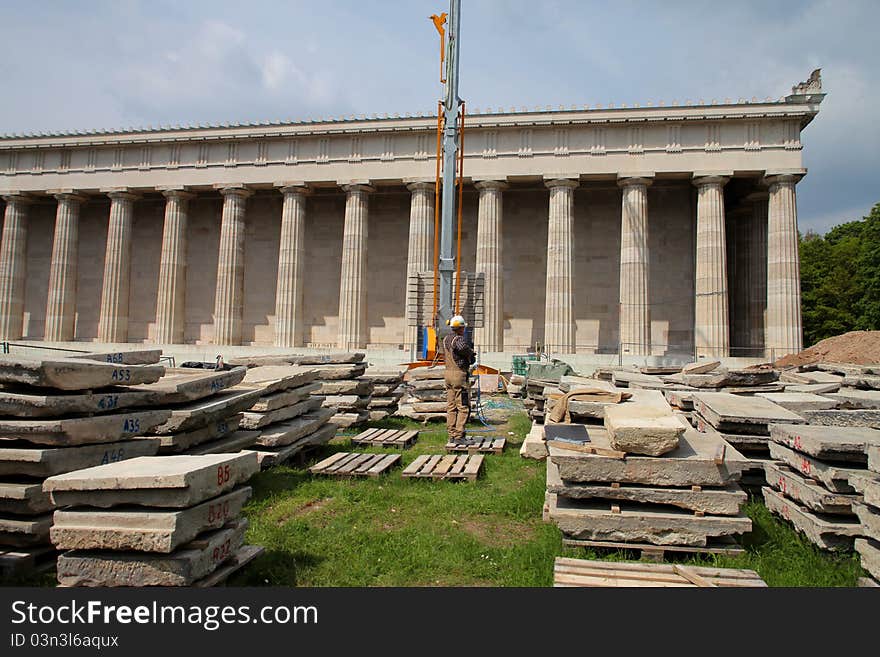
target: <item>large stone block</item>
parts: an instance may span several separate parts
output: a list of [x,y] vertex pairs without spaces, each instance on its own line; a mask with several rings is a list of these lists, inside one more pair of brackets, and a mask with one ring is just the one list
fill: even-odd
[[335,408],[341,411],[345,412],[349,411],[356,412],[367,408],[372,397],[368,395],[363,396],[351,395],[330,395],[323,398],[322,406],[326,408]]
[[71,358],[47,359],[42,360],[5,356],[0,358],[0,383],[21,383],[38,387],[54,388],[64,390],[85,390],[116,386],[134,385],[158,381],[165,374],[165,367],[158,365],[118,365],[89,360],[83,360]]
[[155,428],[153,434],[162,435],[191,431],[222,420],[230,416],[250,408],[259,398],[261,394],[260,390],[248,390],[237,389],[222,392],[214,396],[173,408],[169,419],[163,424]]
[[243,365],[249,368],[264,366],[287,365],[302,365],[306,366],[320,365],[353,364],[362,362],[366,354],[362,352],[339,352],[341,353],[318,354],[277,354],[232,357],[228,362],[234,365]]
[[242,381],[243,385],[253,388],[261,388],[267,394],[293,388],[297,388],[313,382],[318,374],[312,369],[290,365],[276,365],[274,366],[261,366],[248,369]]
[[861,523],[862,527],[861,535],[880,541],[880,509],[861,502],[854,502],[852,506],[853,510]]
[[320,408],[312,412],[282,423],[274,424],[262,430],[256,444],[262,447],[276,448],[291,444],[314,432],[329,421],[335,413],[332,409]]
[[125,504],[177,508],[188,507],[220,494],[246,481],[259,470],[256,455],[252,452],[242,452],[238,454],[223,454],[198,456],[182,455],[147,457],[91,468],[49,478],[44,483],[44,490],[48,491],[58,506],[81,505],[105,508]]
[[304,400],[321,389],[321,384],[315,383],[311,383],[298,387],[276,392],[260,397],[256,403],[248,411],[264,413],[277,410],[294,405]]
[[781,461],[795,470],[822,483],[831,491],[842,493],[854,493],[856,489],[847,482],[850,476],[864,473],[864,469],[849,468],[823,461],[806,455],[775,442],[769,444],[771,457]]
[[152,404],[163,406],[171,404],[177,404],[195,401],[221,392],[239,384],[245,377],[247,370],[242,367],[237,367],[227,370],[208,370],[193,368],[175,368],[167,370],[165,375],[158,382],[148,385],[134,387],[134,391],[155,393],[155,400]]
[[260,429],[275,423],[285,421],[313,411],[322,406],[323,397],[309,397],[308,399],[287,407],[265,413],[244,412],[241,424],[241,428],[252,430]]
[[880,541],[871,539],[861,538],[857,538],[854,542],[854,549],[861,555],[861,566],[876,579],[880,579]]
[[118,461],[144,456],[151,456],[157,453],[160,441],[148,439],[136,439],[112,443],[55,448],[39,448],[35,447],[25,448],[0,448],[0,476],[17,476],[46,477],[103,464],[114,463]]
[[855,464],[867,464],[866,450],[869,444],[880,445],[880,431],[868,428],[856,427],[836,427],[805,425],[773,424],[770,428],[770,437],[773,442],[821,459],[840,461],[850,461]]
[[806,535],[809,540],[820,547],[830,550],[852,550],[854,537],[859,536],[861,531],[861,526],[858,520],[844,516],[832,516],[835,520],[830,520],[816,515],[780,493],[768,487],[763,487],[762,491],[765,504],[770,511],[775,513],[790,521],[798,531]]
[[366,369],[366,364],[360,363],[361,364],[341,365],[316,365],[310,366],[317,371],[316,380],[321,381],[348,379],[355,379],[363,375]]
[[690,386],[700,388],[713,388],[755,386],[759,386],[777,381],[779,377],[779,372],[775,370],[732,370],[726,371],[722,369],[706,374],[684,374],[673,377],[663,377],[667,380],[671,380]]
[[24,516],[0,515],[0,546],[24,547],[49,543],[49,531],[52,524],[53,513],[47,513],[30,517]]
[[528,458],[538,460],[543,460],[547,458],[548,454],[548,450],[544,435],[544,426],[533,422],[532,427],[522,443],[520,450],[520,455],[524,458]]
[[0,445],[4,441],[25,441],[32,444],[54,446],[72,446],[116,442],[126,438],[147,434],[169,419],[171,412],[164,410],[150,410],[72,418],[51,418],[28,420],[10,420],[0,419]]
[[731,433],[769,434],[767,425],[771,423],[804,423],[804,419],[797,414],[785,409],[762,397],[746,397],[728,393],[707,393],[699,392],[692,395],[694,409],[718,430]]
[[55,511],[54,522],[50,534],[52,543],[58,548],[64,550],[107,550],[170,553],[192,540],[205,531],[219,528],[238,517],[245,502],[249,499],[252,491],[250,487],[241,487],[191,507],[182,509],[129,509],[121,510],[63,509]]
[[373,384],[369,381],[361,379],[348,379],[328,381],[323,381],[315,394],[328,396],[335,395],[366,395],[371,393],[373,389]]
[[203,443],[188,450],[186,454],[195,455],[222,454],[230,454],[239,452],[243,450],[250,450],[255,444],[259,436],[259,431],[251,431],[241,430],[209,442]]
[[643,407],[636,403],[623,402],[615,405],[609,405],[605,410],[604,423],[607,430],[612,448],[629,453],[659,456],[675,449],[678,445],[680,436],[684,434],[685,425],[669,411],[664,412],[648,407]]
[[795,413],[805,410],[822,410],[833,409],[837,407],[839,403],[837,400],[810,393],[784,392],[777,393],[758,393],[754,396],[766,399],[779,406]]
[[135,385],[134,389],[118,388],[108,388],[98,393],[66,394],[48,391],[43,394],[17,389],[0,390],[0,414],[22,418],[62,417],[79,414],[96,414],[112,412],[135,407],[152,406],[158,404],[158,397],[155,393],[141,390]]
[[862,390],[851,388],[845,388],[830,392],[825,396],[838,402],[840,409],[847,410],[874,409],[880,409],[880,391],[874,390]]
[[0,514],[27,515],[34,515],[43,514],[54,509],[54,505],[46,492],[42,491],[42,482],[22,481],[0,482]]
[[307,447],[313,445],[324,445],[335,437],[337,430],[336,424],[330,423],[322,426],[312,433],[300,438],[292,443],[275,448],[263,447],[257,447],[257,451],[260,467],[264,469],[284,463]]
[[880,409],[861,409],[859,410],[820,410],[816,411],[808,410],[803,411],[799,414],[811,424],[842,427],[867,427],[880,428]]
[[197,580],[208,575],[230,558],[243,543],[248,524],[246,519],[238,519],[217,530],[205,533],[170,554],[147,554],[141,553],[75,550],[59,555],[57,567],[58,581],[61,586],[139,587],[144,586],[190,586]]
[[856,495],[835,493],[820,485],[813,480],[802,476],[797,472],[789,467],[776,462],[769,461],[764,463],[766,480],[769,486],[811,510],[827,514],[852,515],[852,503],[860,498]]
[[114,364],[142,365],[159,363],[162,353],[162,349],[148,349],[146,350],[118,351],[103,351],[79,354],[71,357],[78,359],[92,360],[102,362]]
[[236,414],[192,431],[156,436],[148,436],[160,441],[159,454],[171,454],[185,452],[201,444],[224,437],[234,432],[238,429],[241,419],[241,414]]

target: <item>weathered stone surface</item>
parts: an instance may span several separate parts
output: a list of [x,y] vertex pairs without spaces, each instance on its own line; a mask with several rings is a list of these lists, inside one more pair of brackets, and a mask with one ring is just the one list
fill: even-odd
[[612,405],[607,402],[593,402],[574,399],[569,401],[568,410],[573,419],[584,418],[589,418],[601,420],[605,419],[605,410],[607,406]]
[[159,446],[159,440],[138,439],[119,442],[56,448],[52,447],[44,448],[28,447],[0,448],[0,476],[12,475],[17,476],[45,477],[117,461],[156,454]]
[[181,455],[146,457],[91,468],[49,478],[44,483],[44,490],[48,491],[58,506],[83,505],[104,508],[125,504],[179,508],[188,507],[220,494],[246,481],[259,470],[254,452],[242,452],[237,454],[224,454],[193,456]]
[[720,431],[732,433],[767,434],[769,430],[767,425],[771,423],[804,423],[803,419],[797,414],[785,409],[762,397],[745,397],[727,393],[701,393],[693,394],[694,410]]
[[[373,387],[373,395],[377,397],[383,397],[390,396],[393,394],[403,395],[404,391],[399,383],[392,383],[390,384],[375,384]],[[362,393],[353,393],[357,395]]]
[[322,406],[325,408],[334,408],[344,412],[352,411],[356,412],[367,408],[371,400],[369,395],[364,396],[350,395],[331,395],[323,398]]
[[856,427],[831,427],[807,425],[773,424],[771,428],[770,437],[776,443],[821,459],[840,460],[850,461],[856,464],[867,464],[866,448],[868,444],[880,445],[880,431],[868,428]]
[[670,405],[686,411],[693,410],[693,391],[677,390],[664,390],[663,393]]
[[709,537],[729,536],[749,532],[752,526],[750,518],[743,516],[697,516],[686,511],[658,510],[649,506],[620,502],[620,513],[613,513],[609,500],[574,500],[547,493],[546,498],[550,517],[565,535],[584,540],[643,543],[663,545],[705,546]]
[[848,468],[825,462],[788,448],[776,442],[770,441],[770,457],[781,461],[806,476],[821,482],[831,491],[842,493],[854,493],[855,489],[848,483],[848,479],[851,474],[859,474],[865,471],[854,468]]
[[528,458],[538,460],[543,460],[547,458],[548,452],[547,446],[544,437],[544,426],[537,423],[533,422],[530,430],[523,442],[520,449],[520,455],[524,458]]
[[268,426],[277,422],[282,422],[310,412],[322,406],[323,397],[309,397],[309,398],[293,405],[265,413],[244,412],[240,427],[244,429],[259,429]]
[[747,494],[735,483],[722,488],[706,488],[694,491],[690,488],[670,488],[603,484],[571,483],[563,481],[559,475],[558,467],[552,460],[547,460],[546,479],[548,492],[556,494],[561,498],[584,499],[597,498],[611,500],[619,500],[645,504],[662,504],[717,515],[739,515],[741,505],[747,501]]
[[[338,427],[342,428],[346,428],[359,425],[365,422],[369,419],[369,411],[362,411],[358,413],[335,413],[331,419],[331,422]],[[415,420],[420,418],[411,416]]]
[[82,354],[78,354],[72,358],[90,360],[114,364],[142,365],[147,364],[154,364],[159,362],[162,354],[162,349],[150,349],[148,350],[116,351],[95,352]]
[[277,392],[261,397],[258,400],[248,411],[264,413],[281,409],[295,404],[305,400],[313,393],[317,392],[321,388],[321,384],[315,383],[311,383],[306,385]]
[[832,520],[813,513],[769,487],[763,487],[762,491],[765,504],[770,511],[775,513],[790,521],[798,531],[806,535],[809,540],[820,547],[830,550],[852,550],[854,538],[860,534],[861,526],[857,519],[846,516],[831,516]]
[[266,447],[257,447],[257,454],[261,469],[272,467],[282,464],[310,445],[320,445],[325,444],[335,437],[337,430],[337,425],[332,423],[324,425],[314,432],[291,443],[274,449]]
[[319,354],[276,354],[245,356],[236,357],[229,359],[229,363],[235,365],[241,365],[251,368],[265,366],[288,365],[306,365],[347,364],[360,363],[366,354],[359,352],[343,352],[341,353]]
[[853,388],[842,388],[834,392],[827,394],[827,397],[838,402],[840,409],[848,410],[869,409],[880,409],[880,391],[872,390],[861,390]]
[[166,374],[155,384],[133,387],[134,391],[155,393],[156,397],[153,404],[160,405],[176,404],[194,401],[222,392],[240,383],[246,375],[246,368],[237,367],[227,370],[206,370],[194,368],[174,368],[166,370]]
[[0,482],[0,514],[27,515],[43,514],[54,509],[54,505],[48,495],[42,489],[42,482],[23,481],[10,481]]
[[157,436],[147,436],[160,440],[159,454],[171,454],[184,452],[201,444],[224,437],[237,430],[241,420],[241,414],[236,414],[193,431]]
[[341,379],[343,380],[325,381],[320,383],[316,394],[323,395],[367,395],[373,390],[372,383],[361,379]]
[[311,367],[317,371],[316,380],[321,381],[348,379],[355,379],[364,374],[366,367],[364,363],[349,365],[312,365]]
[[799,372],[791,370],[780,373],[780,380],[798,384],[843,384],[844,377],[840,375],[821,371]]
[[419,401],[412,404],[414,411],[418,413],[445,413],[446,409],[446,402],[423,402]]
[[447,397],[447,393],[444,387],[440,389],[432,390],[420,390],[411,392],[409,396],[411,403],[414,403],[419,401],[424,402],[432,402],[445,401]]
[[867,390],[880,391],[880,376],[864,374],[858,375],[846,375],[843,379],[843,385],[845,386]]
[[837,400],[824,397],[815,394],[807,393],[781,392],[779,393],[759,393],[754,396],[766,399],[779,406],[795,413],[798,413],[803,410],[823,410],[836,408],[838,404]]
[[682,374],[679,380],[686,385],[701,388],[711,388],[751,386],[759,386],[777,381],[779,377],[779,372],[775,370],[731,370],[702,374]]
[[[642,484],[657,486],[723,486],[738,479],[742,470],[750,466],[751,462],[716,435],[701,434],[692,428],[686,428],[676,449],[660,457],[640,456],[631,456],[621,459],[595,454],[584,454],[549,446],[549,455],[558,466],[560,475],[564,480],[574,482],[596,482]],[[591,446],[608,449],[612,446],[605,428],[586,425]],[[716,458],[720,459],[723,450],[723,460],[716,465]]]
[[624,371],[614,371],[612,374],[612,381],[616,387],[629,387],[634,383],[639,383],[648,385],[663,384],[659,376],[645,375],[635,371]]
[[414,393],[415,394],[419,394],[424,391],[439,390],[445,390],[445,384],[443,379],[417,379],[412,381],[408,384]]
[[832,410],[810,411],[803,411],[799,414],[811,424],[827,426],[852,427],[875,427],[880,428],[880,409],[864,409],[860,410]]
[[252,406],[261,395],[261,390],[247,390],[237,389],[222,392],[212,397],[183,405],[174,408],[168,421],[154,429],[153,434],[161,435],[185,432],[194,430],[222,420],[237,413],[244,411]]
[[694,362],[686,365],[681,368],[681,374],[704,374],[709,373],[721,366],[720,361],[704,361],[700,362]]
[[156,405],[158,397],[155,393],[123,388],[108,388],[98,393],[68,394],[48,391],[44,394],[36,394],[26,389],[10,387],[6,389],[0,389],[0,414],[22,418],[60,417],[87,413],[100,414],[135,407]]
[[873,444],[867,444],[868,469],[873,472],[880,473],[880,446]]
[[49,539],[49,531],[52,524],[53,513],[46,514],[29,517],[23,516],[6,516],[0,515],[0,545],[23,547],[47,543]]
[[444,380],[444,367],[420,367],[409,370],[405,375],[406,380],[412,383],[416,381],[429,380]]
[[865,503],[874,507],[880,510],[880,475],[869,471],[865,471],[860,474],[851,474],[848,480],[850,485],[854,487],[857,493],[861,494]]
[[[131,550],[142,552],[170,553],[207,530],[220,528],[229,521],[238,517],[245,502],[250,498],[252,491],[250,487],[244,486],[191,507],[180,509],[134,509],[106,510],[84,509],[61,509],[54,512],[54,524],[50,532],[51,541],[57,548],[65,550]],[[251,452],[255,467],[257,462],[255,454]]]
[[605,409],[604,423],[607,430],[612,448],[629,453],[659,456],[673,450],[678,446],[679,438],[685,431],[685,426],[669,412],[663,413],[651,408],[646,408],[625,402],[620,404],[612,405]]
[[335,413],[332,409],[321,408],[286,422],[274,424],[262,430],[256,442],[258,446],[274,448],[289,445],[314,432],[331,420]]
[[165,374],[165,367],[158,365],[118,365],[74,358],[44,359],[42,360],[5,356],[0,358],[0,383],[21,383],[39,387],[46,387],[64,390],[84,390],[116,386],[134,385],[158,381]]
[[169,419],[171,412],[164,410],[150,410],[74,418],[51,418],[28,420],[12,420],[0,419],[0,444],[4,441],[25,441],[32,444],[54,446],[74,446],[101,443],[117,442],[123,439],[146,434]]
[[861,555],[861,566],[876,579],[880,579],[880,541],[867,538],[857,538],[854,542],[854,549]]
[[261,388],[265,394],[300,387],[313,382],[317,376],[317,371],[305,367],[289,365],[276,365],[272,366],[259,366],[248,369],[242,381],[243,386],[255,388]]
[[246,519],[238,519],[217,530],[207,532],[168,555],[119,552],[75,550],[59,555],[57,570],[59,584],[63,586],[137,587],[146,586],[187,586],[212,572],[221,564],[230,558],[243,543],[248,523]]
[[862,525],[861,535],[880,541],[880,509],[861,502],[855,501],[852,506]]
[[384,370],[376,368],[368,368],[361,379],[370,381],[375,385],[392,385],[402,383],[406,371],[405,369],[397,370]]
[[249,450],[255,445],[259,435],[259,431],[252,431],[240,430],[226,436],[199,445],[188,450],[186,454],[195,455],[224,454],[230,454],[239,452],[243,450]]
[[391,416],[396,409],[394,408],[387,408],[385,409],[370,409],[369,414],[369,421],[381,421]]
[[768,485],[809,509],[826,514],[847,515],[852,515],[852,502],[858,500],[858,496],[834,493],[810,479],[802,476],[787,466],[770,461],[764,463],[766,479]]
[[831,393],[835,393],[841,388],[840,384],[791,384],[785,383],[785,391],[788,392],[809,393],[831,397]]
[[370,398],[368,406],[369,409],[393,407],[397,405],[401,396],[379,397],[374,396]]

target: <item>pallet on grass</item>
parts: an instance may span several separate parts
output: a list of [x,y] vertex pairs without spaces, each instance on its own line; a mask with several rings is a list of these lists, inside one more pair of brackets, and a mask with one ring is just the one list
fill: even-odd
[[479,454],[459,455],[420,455],[403,471],[402,476],[406,478],[459,479],[464,479],[470,481],[476,481],[483,462],[484,456]]
[[471,445],[460,445],[450,441],[445,446],[446,452],[462,452],[470,454],[479,452],[483,453],[502,454],[506,443],[506,438],[475,438],[475,444]]
[[765,583],[755,571],[738,569],[688,566],[673,564],[655,564],[608,562],[557,557],[554,564],[554,587],[767,587]]
[[371,428],[351,438],[352,444],[363,446],[390,447],[399,447],[405,449],[410,447],[415,443],[418,438],[419,430],[402,430]]
[[313,474],[317,474],[341,477],[352,477],[359,476],[378,477],[397,463],[401,459],[401,454],[379,454],[338,452],[308,469]]
[[641,543],[613,542],[568,538],[563,538],[563,547],[582,547],[594,550],[598,549],[605,550],[631,550],[640,552],[642,561],[661,562],[665,560],[666,553],[689,554],[713,554],[731,556],[742,554],[746,551],[732,539],[722,538],[708,541],[706,546],[664,546]]

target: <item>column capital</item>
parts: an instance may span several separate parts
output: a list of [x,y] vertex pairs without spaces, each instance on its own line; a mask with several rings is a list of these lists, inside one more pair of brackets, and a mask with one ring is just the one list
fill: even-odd
[[87,196],[76,191],[66,189],[64,190],[51,190],[49,193],[58,201],[65,201],[79,203],[87,202]]
[[767,172],[763,180],[766,185],[770,186],[778,184],[790,184],[795,185],[804,177],[805,173],[791,172],[782,172],[778,173],[772,172]]
[[617,183],[619,187],[638,186],[636,185],[649,186],[653,183],[654,173],[652,172],[645,172],[639,173],[634,172],[630,173],[619,173],[617,177]]
[[218,190],[223,197],[232,196],[236,196],[245,199],[253,195],[255,193],[242,184],[215,184],[214,188]]
[[26,193],[15,190],[11,190],[0,193],[0,197],[8,203],[31,204],[34,200],[32,197]]
[[579,186],[579,179],[574,176],[544,176],[544,183],[546,187],[550,189],[559,188],[569,188],[573,189]]
[[311,187],[304,181],[279,181],[274,183],[274,187],[278,189],[283,195],[292,194],[310,194],[312,191]]
[[728,182],[733,175],[733,171],[726,171],[722,172],[693,172],[692,184],[697,187],[713,185],[718,185],[722,187]]
[[371,185],[358,182],[353,182],[349,183],[340,183],[341,188],[347,193],[359,192],[364,193],[372,193],[376,191],[375,187],[371,186]]
[[410,192],[423,191],[435,192],[435,181],[420,180],[416,179],[411,181],[406,184],[406,187]]
[[475,179],[475,188],[479,190],[489,190],[502,191],[508,188],[509,186],[504,180],[498,179]]
[[114,187],[112,188],[104,188],[100,189],[100,192],[105,194],[112,200],[129,200],[133,201],[139,199],[140,195],[133,193],[129,187]]
[[187,201],[196,197],[195,193],[188,191],[183,187],[162,187],[156,189],[161,192],[166,199],[177,199],[183,201]]

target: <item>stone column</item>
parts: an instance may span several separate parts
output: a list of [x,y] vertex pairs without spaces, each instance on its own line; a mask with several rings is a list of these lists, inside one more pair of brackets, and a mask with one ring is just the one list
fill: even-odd
[[16,340],[22,338],[24,297],[25,293],[27,236],[27,207],[31,202],[29,198],[16,192],[3,196],[6,203],[2,236],[2,245],[0,245],[0,340]]
[[651,336],[650,309],[648,293],[649,287],[648,217],[647,188],[653,180],[646,177],[625,177],[617,179],[622,191],[620,274],[620,339],[622,352],[634,355],[649,355],[651,351]]
[[64,191],[55,195],[57,206],[49,279],[44,337],[44,341],[70,341],[74,340],[76,301],[78,252],[78,230],[80,207],[85,198],[70,191]]
[[366,280],[368,225],[368,195],[375,189],[365,184],[351,184],[342,186],[347,195],[345,212],[340,287],[338,348],[345,350],[362,348],[366,347]]
[[570,179],[551,179],[544,184],[550,189],[547,258],[547,267],[545,309],[545,344],[548,351],[563,354],[570,354],[575,352],[575,336],[573,306],[573,210],[574,190],[578,185],[578,181]]
[[246,201],[253,193],[242,185],[220,187],[223,201],[214,316],[214,345],[237,345],[241,343],[242,333],[244,270],[244,248],[246,209]]
[[795,186],[800,177],[796,175],[775,175],[766,178],[769,189],[767,248],[767,287],[766,346],[772,350],[771,356],[777,358],[802,350],[802,330],[796,196]]
[[182,344],[184,340],[187,242],[188,202],[194,195],[180,188],[163,190],[166,201],[158,286],[155,342],[159,344]]
[[765,353],[765,330],[767,299],[767,252],[768,204],[769,194],[765,192],[756,192],[746,197],[746,201],[750,204],[752,212],[750,223],[749,258],[750,280],[748,322],[749,328],[749,342],[753,355],[764,357]]
[[[433,226],[434,218],[435,186],[432,182],[418,181],[407,185],[407,189],[411,192],[411,200],[408,247],[406,298],[404,302],[404,316],[409,305],[410,298],[417,296],[417,285],[410,279],[419,273],[433,270]],[[418,327],[406,325],[404,341],[408,345],[416,345],[418,340]]]
[[111,203],[105,257],[98,335],[98,342],[115,343],[126,342],[128,334],[131,250],[132,244],[131,239],[133,216],[133,204],[137,197],[126,190],[115,190],[108,193]]
[[276,327],[275,336],[275,345],[281,347],[298,347],[303,345],[303,274],[305,254],[304,239],[305,205],[308,188],[303,184],[292,184],[280,187],[283,198],[276,295],[275,316]]
[[752,284],[751,277],[752,273],[749,259],[750,253],[750,246],[752,210],[749,206],[740,206],[731,211],[728,219],[732,226],[733,243],[728,250],[729,256],[729,267],[728,286],[730,299],[729,308],[732,313],[731,323],[732,327],[731,346],[736,348],[731,350],[731,356],[744,356],[749,355],[750,342],[749,309]]
[[729,325],[725,223],[723,187],[730,178],[722,176],[699,176],[692,181],[697,188],[697,216],[695,294],[695,348],[697,356],[716,357],[727,357],[729,353]]
[[475,329],[475,345],[484,351],[491,352],[503,351],[503,328],[504,324],[503,301],[503,237],[502,233],[503,191],[507,186],[503,181],[480,181],[475,185],[479,192],[478,224],[475,273],[484,273],[484,316],[483,327]]

